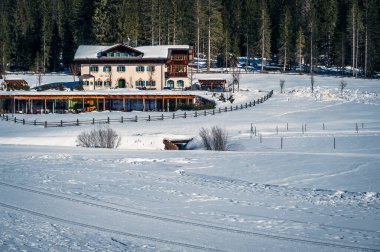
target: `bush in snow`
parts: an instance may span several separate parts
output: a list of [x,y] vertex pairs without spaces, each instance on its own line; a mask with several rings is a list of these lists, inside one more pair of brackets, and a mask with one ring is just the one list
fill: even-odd
[[342,79],[339,85],[340,91],[341,91],[341,95],[343,95],[343,91],[346,86],[347,86],[347,83],[343,80]]
[[285,80],[280,80],[280,85],[281,93],[283,93],[283,91],[285,84]]
[[120,145],[121,139],[121,138],[116,132],[116,131],[110,128],[97,128],[99,129],[94,129],[90,131],[85,131],[79,134],[77,138],[77,142],[79,146],[85,147],[100,148],[116,148]]
[[203,146],[208,150],[223,151],[225,151],[229,149],[228,140],[228,133],[223,129],[217,126],[215,126],[210,129],[201,128],[199,134],[201,138]]

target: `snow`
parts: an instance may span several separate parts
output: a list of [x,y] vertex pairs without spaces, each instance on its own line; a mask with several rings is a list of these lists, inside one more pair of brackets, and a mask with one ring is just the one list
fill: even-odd
[[167,59],[168,57],[168,53],[169,49],[184,49],[188,50],[190,46],[186,45],[161,45],[159,46],[144,46],[136,47],[135,49],[140,51],[144,53],[144,54],[143,58],[154,58]]
[[[122,145],[117,149],[89,149],[77,147],[75,139],[80,132],[98,127],[93,125],[58,128],[45,128],[0,121],[0,250],[109,251],[288,251],[343,251],[356,250],[377,251],[380,246],[380,186],[378,182],[380,178],[380,81],[344,78],[348,85],[342,94],[338,88],[341,78],[315,76],[315,93],[310,93],[310,79],[307,75],[253,74],[241,74],[241,92],[233,94],[237,105],[257,99],[271,89],[275,91],[274,96],[263,103],[251,108],[219,114],[161,121],[141,121],[109,124],[122,136]],[[225,128],[229,135],[232,150],[225,152],[204,151],[200,146],[197,136],[200,128],[216,125]],[[80,114],[16,115],[21,118],[43,121],[98,119],[153,115],[159,112],[99,112]],[[163,138],[176,139],[196,138],[191,144],[194,150],[180,151],[163,151]],[[229,79],[231,75],[216,75],[197,74],[196,78],[222,78]],[[280,94],[279,79],[285,79],[285,93]],[[217,106],[222,108],[232,104],[219,101]],[[202,92],[203,96],[218,100],[212,94]],[[251,124],[256,133],[251,133]]]
[[[143,58],[154,58],[167,59],[168,55],[168,50],[171,49],[189,49],[189,45],[160,45],[158,46],[145,46],[135,47],[134,49],[139,51],[143,53],[144,54]],[[74,59],[77,60],[82,59],[92,59],[97,58],[98,53],[113,47],[116,45],[110,46],[87,45],[81,45],[76,52]]]
[[77,50],[74,57],[75,60],[84,59],[92,59],[97,58],[97,54],[109,48],[111,48],[114,46],[108,46],[90,45],[80,45]]

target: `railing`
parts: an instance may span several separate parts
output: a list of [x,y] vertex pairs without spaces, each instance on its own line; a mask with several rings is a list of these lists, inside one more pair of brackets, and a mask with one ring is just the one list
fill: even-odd
[[105,119],[99,119],[81,120],[77,119],[72,121],[64,121],[62,120],[53,122],[32,120],[19,119],[5,114],[0,115],[2,121],[18,123],[25,125],[42,126],[45,128],[50,127],[64,127],[73,126],[102,124],[119,123],[135,122],[144,121],[162,121],[168,119],[190,118],[194,118],[202,116],[215,115],[227,112],[235,111],[250,108],[262,103],[272,97],[273,93],[272,89],[268,94],[256,100],[251,101],[244,104],[226,106],[223,108],[219,107],[218,109],[203,110],[190,112],[186,112],[178,114],[174,113],[169,115],[168,114],[164,115],[164,114],[152,116],[151,115],[143,116],[124,117],[122,116],[119,118],[112,118],[108,117]]

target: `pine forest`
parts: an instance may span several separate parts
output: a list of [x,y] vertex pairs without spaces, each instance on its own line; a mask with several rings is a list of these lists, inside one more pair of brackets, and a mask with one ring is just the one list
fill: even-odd
[[281,67],[281,71],[292,71],[302,64],[302,71],[308,72],[312,70],[312,66],[321,66],[340,69],[351,67],[358,69],[360,76],[369,77],[380,71],[380,0],[153,0],[0,0],[0,71],[29,71],[46,72],[69,71],[75,52],[79,45],[110,45],[118,43],[127,43],[131,46],[152,45],[187,44],[193,46],[195,56],[213,59],[218,67],[230,67],[238,57],[259,58],[265,64],[274,64]]

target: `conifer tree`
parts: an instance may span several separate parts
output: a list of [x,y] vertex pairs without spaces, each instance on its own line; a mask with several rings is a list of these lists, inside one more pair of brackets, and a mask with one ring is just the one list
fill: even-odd
[[280,49],[279,47],[280,59],[282,60],[283,64],[283,70],[285,73],[286,69],[287,63],[289,57],[290,39],[291,39],[290,34],[290,23],[291,19],[290,12],[288,8],[285,8],[285,10],[282,16],[282,18],[280,26]]
[[299,70],[301,73],[302,67],[303,52],[305,45],[305,39],[304,34],[302,28],[299,28],[298,33],[297,31],[296,44],[296,57],[298,61],[299,65]]
[[264,67],[264,59],[269,59],[271,55],[271,35],[269,14],[268,13],[266,0],[262,0],[260,8],[260,41],[261,61],[261,71],[263,71]]
[[112,20],[112,8],[111,1],[109,0],[99,0],[95,6],[95,10],[93,18],[92,17],[94,27],[94,31],[97,43],[102,44],[106,44],[113,43],[115,42],[114,38],[114,34],[112,32],[113,27]]

